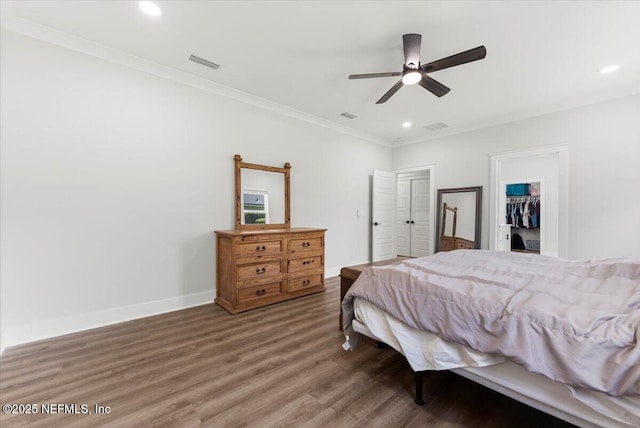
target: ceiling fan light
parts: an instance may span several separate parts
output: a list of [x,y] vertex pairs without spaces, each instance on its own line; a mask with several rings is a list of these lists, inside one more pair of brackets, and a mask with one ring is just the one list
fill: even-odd
[[402,77],[402,83],[406,85],[410,85],[418,83],[422,78],[422,74],[418,71],[417,70],[413,70],[411,71],[407,71]]
[[140,1],[139,4],[139,8],[146,14],[150,16],[157,17],[161,15],[162,15],[162,11],[158,5],[150,1]]

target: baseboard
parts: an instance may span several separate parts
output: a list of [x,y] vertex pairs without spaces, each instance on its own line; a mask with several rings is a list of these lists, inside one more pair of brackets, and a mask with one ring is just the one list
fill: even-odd
[[213,302],[215,295],[215,291],[197,293],[133,305],[51,319],[3,328],[0,334],[0,355],[9,347],[63,335],[105,326],[132,320],[174,311]]
[[325,270],[325,278],[331,278],[339,275],[340,268],[336,267],[326,267]]

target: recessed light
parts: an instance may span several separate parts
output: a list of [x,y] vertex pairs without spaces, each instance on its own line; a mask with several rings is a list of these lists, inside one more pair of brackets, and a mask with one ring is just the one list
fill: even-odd
[[409,128],[413,125],[412,124],[411,122],[404,122],[403,124],[402,122],[402,127],[405,128]]
[[619,69],[619,65],[609,65],[599,70],[600,73],[603,74],[609,73],[615,71]]
[[155,17],[162,15],[162,11],[159,6],[154,3],[150,1],[140,1],[139,4],[140,9],[146,14]]

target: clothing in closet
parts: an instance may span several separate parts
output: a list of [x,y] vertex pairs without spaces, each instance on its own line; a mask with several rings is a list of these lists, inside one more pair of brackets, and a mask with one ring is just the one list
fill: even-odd
[[538,197],[513,197],[507,198],[506,217],[506,223],[511,225],[515,229],[519,228],[532,229],[538,228],[541,224],[540,209],[540,202]]

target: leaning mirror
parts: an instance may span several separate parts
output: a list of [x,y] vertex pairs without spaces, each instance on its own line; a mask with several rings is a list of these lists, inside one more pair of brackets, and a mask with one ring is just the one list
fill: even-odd
[[283,168],[242,162],[241,155],[234,155],[235,164],[236,212],[235,229],[263,229],[286,228],[290,227],[290,208],[289,199],[290,177],[290,164],[286,163]]
[[458,249],[480,249],[482,197],[482,187],[468,187],[465,188],[439,189],[437,197],[437,226],[436,251],[448,251]]

